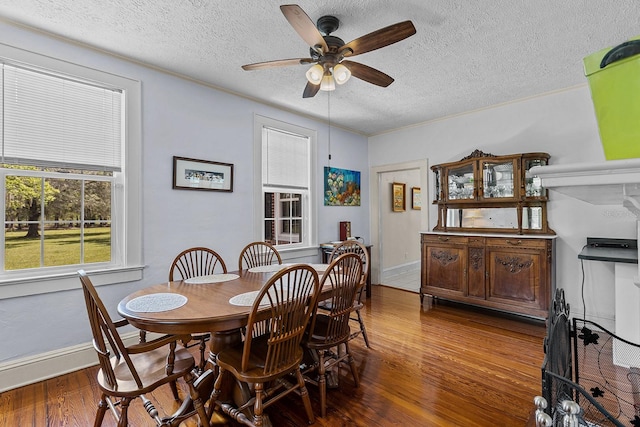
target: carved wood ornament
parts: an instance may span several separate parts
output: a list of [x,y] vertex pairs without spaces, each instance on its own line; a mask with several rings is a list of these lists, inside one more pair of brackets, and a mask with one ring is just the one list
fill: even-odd
[[516,257],[508,257],[504,258],[500,257],[496,257],[497,262],[504,266],[506,270],[507,270],[511,273],[518,273],[524,269],[530,268],[533,263],[532,259],[523,262],[520,258]]
[[479,248],[469,248],[469,255],[471,267],[474,271],[484,270],[483,264],[484,258],[484,253],[483,249]]
[[460,160],[462,161],[475,158],[488,157],[497,157],[496,155],[489,153],[485,153],[479,149],[475,149],[472,153],[465,157]]
[[432,251],[431,253],[431,257],[439,262],[442,266],[446,266],[458,260],[459,256],[446,251]]

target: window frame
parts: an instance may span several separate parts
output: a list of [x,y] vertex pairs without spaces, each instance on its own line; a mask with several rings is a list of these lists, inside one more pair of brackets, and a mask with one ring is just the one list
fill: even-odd
[[[264,241],[265,223],[265,192],[284,193],[303,193],[303,214],[302,212],[303,242],[298,244],[277,245],[278,250],[282,252],[306,250],[312,248],[317,255],[317,196],[316,179],[317,131],[266,117],[255,114],[254,120],[254,240]],[[308,189],[302,190],[296,187],[279,187],[263,185],[262,176],[262,131],[264,127],[275,129],[309,138],[309,180]]]
[[[26,65],[53,71],[60,74],[75,76],[84,80],[94,81],[122,90],[125,98],[123,123],[124,129],[123,145],[124,171],[122,180],[116,181],[115,191],[122,192],[121,196],[122,204],[120,210],[115,207],[111,221],[118,224],[117,236],[113,236],[114,245],[122,245],[116,249],[122,252],[120,263],[107,265],[82,264],[82,268],[91,273],[96,285],[103,285],[141,280],[143,267],[142,244],[141,182],[142,149],[141,128],[142,124],[141,111],[141,85],[140,81],[87,67],[2,44],[0,44],[0,61],[10,64]],[[80,283],[76,276],[79,265],[53,269],[48,267],[23,271],[17,270],[0,274],[0,300],[4,299],[80,288]],[[2,184],[1,206],[4,212],[4,184]]]
[[[265,195],[268,193],[274,193],[274,218],[266,218],[263,213],[263,224],[266,225],[267,221],[273,221],[274,227],[275,239],[276,243],[270,242],[280,250],[299,246],[306,241],[309,230],[305,223],[305,216],[308,217],[310,192],[306,190],[287,188],[267,186],[263,186],[263,198],[266,199]],[[280,240],[280,236],[287,234],[291,236],[299,233],[292,233],[291,228],[292,222],[298,220],[300,221],[302,225],[301,236],[301,243],[276,244]],[[300,195],[300,200],[302,207],[301,216],[293,216],[291,212],[292,203],[295,199],[294,197],[286,198],[280,198],[281,194],[293,195],[291,194]],[[282,208],[283,201],[289,203],[289,212],[285,213]],[[261,240],[265,240],[266,227],[262,230]],[[289,225],[289,230],[285,231],[283,226],[286,221]]]
[[[74,172],[55,172],[49,171],[0,168],[0,180],[6,182],[6,176],[27,177],[36,178],[43,182],[49,179],[76,181],[83,187],[88,182],[105,182],[109,184],[110,190],[110,205],[112,214],[118,208],[113,208],[122,204],[121,200],[115,201],[122,196],[117,194],[116,188],[121,181],[123,174],[115,173],[111,176],[73,173]],[[103,222],[109,224],[110,234],[119,235],[119,221],[114,221],[112,217],[107,221],[88,220],[84,218],[85,205],[84,194],[84,188],[81,188],[81,198],[78,202],[80,218],[76,220],[55,220],[46,218],[47,212],[44,208],[45,217],[41,214],[38,222],[40,235],[40,262],[44,262],[47,243],[47,230],[42,228],[48,224],[81,223],[82,227],[78,230],[80,235],[80,257],[85,255],[84,249],[86,244],[84,237],[87,224],[93,222]],[[52,273],[70,271],[75,271],[79,268],[85,269],[98,268],[110,268],[123,264],[121,257],[122,253],[111,237],[109,261],[101,261],[89,263],[54,265],[11,270],[0,268],[0,274],[20,276],[39,271]],[[6,265],[6,251],[0,251],[0,265]],[[6,234],[0,234],[0,247],[6,247]],[[5,215],[4,222],[5,226],[10,223],[29,223],[33,221],[8,221]],[[0,200],[0,210],[4,212],[6,196]],[[44,195],[44,186],[41,186],[41,207],[44,203],[42,199]]]

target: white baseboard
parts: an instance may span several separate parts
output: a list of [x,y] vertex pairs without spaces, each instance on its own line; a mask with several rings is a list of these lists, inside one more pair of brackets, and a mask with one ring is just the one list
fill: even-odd
[[[96,353],[91,342],[78,345],[73,346],[15,360],[0,364],[0,393],[23,386],[31,384],[98,364]],[[139,333],[135,331],[121,335],[126,345],[134,344],[139,338]],[[154,336],[149,334],[148,338],[153,340]]]
[[384,282],[384,279],[398,275],[411,272],[418,270],[419,271],[421,267],[420,260],[412,262],[384,269],[382,272],[382,278],[381,282]]
[[[616,321],[614,316],[604,314],[602,315],[587,313],[586,320],[596,323],[602,327],[615,334],[615,327]],[[572,304],[571,309],[571,318],[585,319],[584,314],[581,310],[573,310],[574,306]]]

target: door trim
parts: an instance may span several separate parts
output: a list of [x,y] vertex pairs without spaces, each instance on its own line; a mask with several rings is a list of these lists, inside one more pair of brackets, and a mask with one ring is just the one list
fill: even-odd
[[[380,203],[381,175],[384,173],[417,169],[420,169],[420,181],[422,197],[422,207],[420,215],[421,230],[425,231],[429,230],[429,204],[431,190],[429,187],[429,172],[428,159],[423,159],[412,161],[371,167],[370,174],[370,192],[371,196],[370,201],[370,232],[372,248],[371,261],[371,284],[380,284],[380,266],[382,266],[382,228],[380,224],[381,213],[383,208]],[[419,239],[418,235],[415,239]]]

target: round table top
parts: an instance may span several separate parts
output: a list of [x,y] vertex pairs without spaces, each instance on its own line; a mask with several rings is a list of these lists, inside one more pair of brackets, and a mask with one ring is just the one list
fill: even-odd
[[[119,302],[117,309],[118,313],[136,327],[147,331],[165,334],[187,334],[226,331],[245,326],[252,308],[252,305],[239,305],[231,303],[231,299],[241,294],[259,290],[276,273],[272,272],[251,272],[247,270],[232,272],[238,275],[237,279],[206,283],[186,283],[182,280],[162,283],[145,288],[132,293]],[[187,302],[176,308],[160,311],[136,311],[131,309],[130,301],[140,297],[156,294],[160,294],[166,299],[167,294],[175,293],[186,297]]]
[[[163,283],[139,290],[125,297],[118,305],[118,313],[138,328],[153,332],[176,334],[188,334],[198,332],[227,330],[243,326],[246,322],[252,306],[238,306],[230,304],[229,300],[236,295],[260,289],[274,273],[251,273],[247,271],[239,271],[237,279],[213,283],[186,283],[182,280]],[[183,305],[172,310],[153,312],[142,312],[130,310],[126,305],[132,300],[141,296],[172,293],[181,295],[187,298],[187,302]]]

